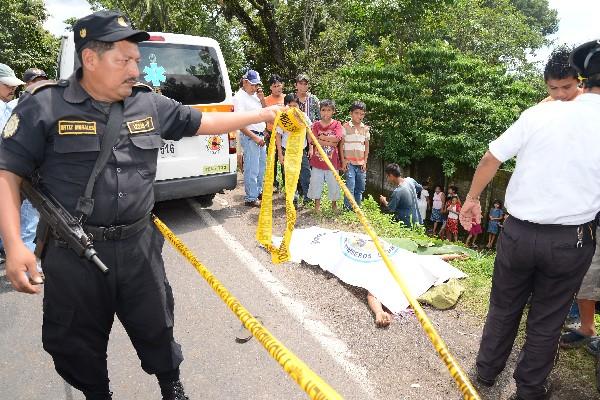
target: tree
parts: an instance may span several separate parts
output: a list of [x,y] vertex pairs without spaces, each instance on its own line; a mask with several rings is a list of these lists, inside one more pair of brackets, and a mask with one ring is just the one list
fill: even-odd
[[51,76],[56,74],[56,58],[58,47],[58,40],[42,27],[47,17],[43,2],[39,0],[24,0],[16,2],[11,0],[0,0],[0,48],[0,61],[12,67],[19,77],[27,68],[37,67],[43,69]]
[[483,59],[463,54],[455,48],[441,41],[428,45],[411,44],[402,61],[382,66],[365,65],[342,68],[337,78],[328,85],[333,89],[330,95],[338,100],[340,109],[346,109],[353,100],[361,100],[367,103],[376,151],[383,158],[404,165],[426,157],[434,157],[442,160],[445,174],[451,176],[459,163],[475,166],[487,148],[488,144],[514,122],[522,111],[543,97],[543,92],[537,90],[526,77],[508,74],[506,68],[500,65],[491,65]]
[[528,21],[537,28],[542,35],[547,36],[556,33],[558,30],[558,15],[557,10],[549,8],[548,0],[511,0],[512,5],[517,9],[524,14]]

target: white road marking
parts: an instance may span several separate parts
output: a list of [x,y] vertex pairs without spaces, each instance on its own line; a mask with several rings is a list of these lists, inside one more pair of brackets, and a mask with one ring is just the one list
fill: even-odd
[[194,200],[188,199],[187,202],[194,211],[198,215],[214,234],[216,234],[241,262],[257,279],[287,310],[290,315],[301,324],[301,325],[343,369],[353,381],[357,383],[365,393],[366,399],[375,399],[374,387],[367,376],[367,369],[351,361],[355,357],[351,352],[347,344],[341,340],[322,322],[314,318],[316,314],[301,302],[294,299],[292,293],[257,259],[231,234],[226,230],[205,210]]

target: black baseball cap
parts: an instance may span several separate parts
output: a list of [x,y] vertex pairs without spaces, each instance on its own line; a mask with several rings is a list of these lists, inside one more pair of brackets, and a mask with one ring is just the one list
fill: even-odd
[[570,64],[576,69],[581,76],[588,77],[600,73],[600,40],[595,40],[583,44],[574,49],[571,53],[569,60]]
[[78,53],[86,43],[92,40],[96,40],[106,42],[115,42],[123,40],[128,40],[134,42],[139,42],[148,40],[150,36],[147,32],[133,29],[129,20],[124,14],[115,11],[103,10],[89,15],[78,20],[73,27],[75,47]]
[[48,77],[46,73],[42,70],[37,68],[30,68],[25,71],[23,77],[23,81],[27,83],[39,77],[43,77],[47,79]]

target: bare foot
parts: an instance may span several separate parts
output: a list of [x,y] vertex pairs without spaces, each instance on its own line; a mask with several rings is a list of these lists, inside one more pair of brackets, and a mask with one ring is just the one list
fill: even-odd
[[380,328],[389,326],[392,321],[392,318],[390,314],[384,311],[379,311],[381,312],[376,313],[375,319],[375,323],[377,327],[381,327]]

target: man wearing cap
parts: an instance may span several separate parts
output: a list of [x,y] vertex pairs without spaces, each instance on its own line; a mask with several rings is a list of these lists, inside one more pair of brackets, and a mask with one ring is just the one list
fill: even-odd
[[[17,78],[13,70],[5,64],[0,63],[0,130],[3,129],[10,116],[15,105],[16,105],[14,97],[17,87],[26,83]],[[4,262],[5,258],[2,240],[0,238],[0,263]]]
[[[264,134],[266,124],[262,122],[247,125],[240,130],[243,153],[244,179],[245,193],[245,205],[252,207],[259,207],[266,165],[266,150]],[[233,97],[234,109],[235,112],[255,112],[261,109],[263,106],[261,99],[256,95],[261,82],[258,72],[249,69],[242,77],[242,86]]]
[[[155,93],[147,86],[136,83],[139,76],[138,63],[140,56],[137,43],[149,39],[147,32],[133,30],[125,15],[110,11],[99,11],[77,21],[74,26],[75,47],[82,66],[67,80],[42,83],[24,94],[3,130],[0,145],[0,234],[5,242],[7,276],[16,290],[28,293],[39,293],[41,280],[36,270],[35,256],[24,246],[19,234],[20,183],[36,171],[42,187],[75,216],[81,218],[85,230],[92,235],[99,257],[111,269],[107,276],[86,260],[79,257],[58,238],[50,236],[42,256],[42,264],[45,274],[42,340],[44,348],[52,357],[57,371],[67,382],[84,393],[88,400],[111,399],[106,361],[107,343],[115,313],[123,324],[135,348],[144,371],[157,376],[164,400],[187,400],[179,378],[179,366],[183,359],[181,349],[173,337],[173,295],[165,273],[162,257],[163,238],[150,221],[150,214],[154,202],[153,189],[158,151],[164,139],[177,140],[182,137],[231,131],[250,124],[274,120],[276,108],[242,113],[202,113]],[[107,124],[118,127],[116,139],[107,142],[108,160],[95,182],[92,199],[83,196],[106,133]]]
[[[506,207],[510,216],[506,221],[498,242],[488,316],[484,328],[476,364],[477,379],[481,385],[493,386],[497,377],[503,370],[517,334],[524,307],[531,296],[530,307],[527,319],[527,335],[513,375],[517,384],[517,392],[511,399],[535,400],[548,398],[549,386],[547,379],[556,359],[561,328],[573,299],[591,262],[595,250],[596,232],[595,216],[600,210],[600,94],[600,42],[590,42],[573,50],[570,59],[571,63],[584,78],[584,93],[570,102],[546,102],[526,110],[512,126],[489,146],[489,150],[480,161],[460,216],[461,224],[469,230],[473,216],[478,224],[481,218],[479,195],[494,176],[501,163],[517,156],[517,164],[506,191]],[[551,202],[546,201],[543,195],[549,187],[566,189],[556,191]],[[569,205],[557,209],[556,204]]]
[[[311,122],[314,122],[320,120],[320,103],[318,97],[309,92],[310,85],[308,74],[302,73],[296,77],[295,89],[299,99],[299,106],[300,110],[307,114]],[[304,150],[301,166],[301,170],[298,185],[298,191],[300,198],[304,200],[308,198],[308,189],[310,182],[310,177],[311,173],[308,155],[308,144]]]

